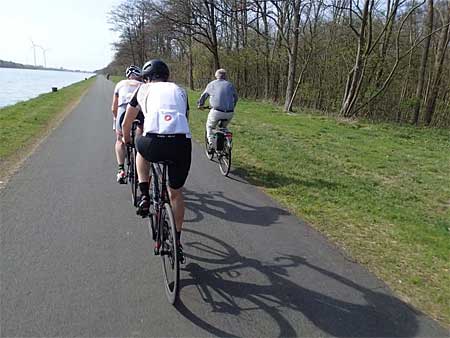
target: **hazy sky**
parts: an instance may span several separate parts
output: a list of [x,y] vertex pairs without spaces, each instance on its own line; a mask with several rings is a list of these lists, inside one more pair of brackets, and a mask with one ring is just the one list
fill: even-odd
[[[71,69],[94,70],[102,68],[112,60],[113,54],[111,43],[117,40],[116,33],[109,31],[110,26],[107,22],[107,13],[114,7],[122,2],[121,0],[1,0],[0,11],[0,60],[29,64],[34,64],[33,50],[31,46],[31,38],[36,44],[48,49],[46,56],[48,67],[62,67]],[[42,49],[36,49],[37,64],[44,65]]]

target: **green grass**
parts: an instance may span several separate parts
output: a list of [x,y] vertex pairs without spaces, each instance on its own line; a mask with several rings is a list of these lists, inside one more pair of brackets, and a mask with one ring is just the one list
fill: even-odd
[[[234,134],[233,163],[232,171],[239,173],[255,184],[264,188],[266,192],[327,236],[340,246],[358,262],[365,265],[388,284],[402,298],[445,324],[450,326],[450,130],[421,129],[404,126],[340,121],[335,119],[303,113],[288,116],[277,106],[266,103],[241,100],[238,104],[235,117],[230,126]],[[191,126],[194,137],[203,143],[203,133],[207,112],[191,108]],[[195,108],[200,93],[190,91],[190,106]]]
[[72,104],[78,100],[82,94],[93,82],[95,78],[91,78],[58,90],[56,93],[47,93],[30,100],[17,103],[17,104],[0,109],[0,147],[0,163],[19,151],[31,143],[40,136],[54,119]]

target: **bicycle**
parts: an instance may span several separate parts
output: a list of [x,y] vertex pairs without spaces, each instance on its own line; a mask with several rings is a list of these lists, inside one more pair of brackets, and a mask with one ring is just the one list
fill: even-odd
[[180,261],[182,260],[180,247],[176,237],[176,228],[167,188],[167,172],[170,161],[163,161],[161,162],[151,163],[151,188],[152,195],[151,197],[152,203],[150,207],[149,221],[148,223],[149,231],[155,243],[154,254],[160,256],[161,260],[164,278],[164,283],[166,295],[170,303],[173,304],[177,301],[179,295]]
[[136,207],[138,202],[137,194],[138,190],[138,183],[137,166],[136,161],[137,151],[135,147],[135,139],[136,131],[137,127],[140,122],[139,120],[134,120],[132,124],[131,133],[130,131],[131,137],[130,143],[126,144],[126,159],[127,167],[126,172],[127,182],[131,183],[130,184],[132,205]]
[[[223,176],[228,176],[231,167],[232,153],[232,148],[233,144],[232,139],[232,132],[227,128],[223,126],[224,121],[225,123],[229,119],[220,119],[216,128],[213,129],[212,136],[213,141],[210,145],[207,135],[207,131],[205,129],[205,151],[206,155],[209,160],[213,160],[214,156],[216,156],[218,160],[219,166],[221,172]],[[204,109],[210,109],[210,107],[201,107]]]

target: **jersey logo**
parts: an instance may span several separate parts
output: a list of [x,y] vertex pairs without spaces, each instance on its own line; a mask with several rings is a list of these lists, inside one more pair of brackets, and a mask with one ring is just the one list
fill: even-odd
[[164,118],[164,120],[168,122],[168,121],[172,120],[172,116],[170,115],[165,115]]

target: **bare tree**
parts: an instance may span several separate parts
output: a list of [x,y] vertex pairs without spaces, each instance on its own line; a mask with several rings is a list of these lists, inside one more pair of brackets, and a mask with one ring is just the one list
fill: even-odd
[[450,2],[447,2],[439,12],[441,21],[443,27],[447,25],[446,29],[442,29],[440,33],[435,59],[430,88],[429,93],[426,104],[425,117],[425,124],[430,126],[434,112],[439,89],[440,89],[440,84],[442,77],[442,70],[443,64],[450,39]]
[[425,78],[425,74],[428,61],[428,56],[431,38],[431,33],[433,30],[433,0],[427,0],[427,19],[425,25],[425,30],[426,38],[425,38],[420,67],[419,72],[419,76],[416,89],[416,99],[415,103],[414,112],[413,123],[417,125],[419,121],[419,117],[422,99],[423,97],[423,90]]

